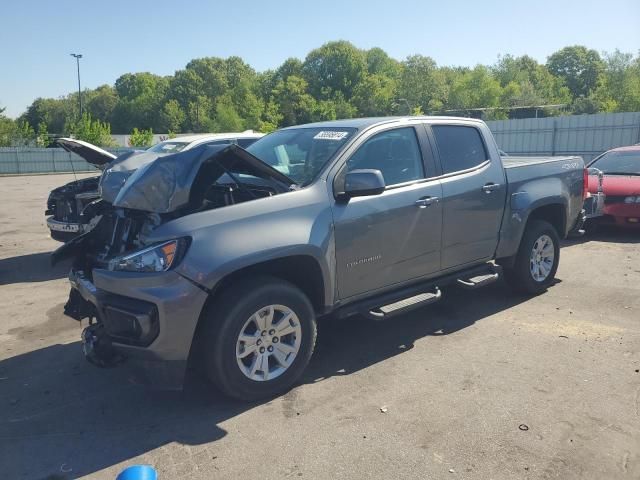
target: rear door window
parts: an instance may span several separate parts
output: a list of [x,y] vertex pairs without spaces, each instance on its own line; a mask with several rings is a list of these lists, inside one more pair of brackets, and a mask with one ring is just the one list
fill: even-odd
[[444,174],[456,172],[473,168],[485,162],[489,158],[480,133],[475,127],[449,125],[433,125],[432,127]]

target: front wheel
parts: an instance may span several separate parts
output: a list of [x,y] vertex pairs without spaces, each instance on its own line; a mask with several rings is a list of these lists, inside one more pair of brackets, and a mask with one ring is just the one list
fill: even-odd
[[553,283],[559,262],[560,250],[560,240],[557,232],[553,226],[546,221],[538,220],[531,220],[526,227],[513,267],[505,270],[505,275],[510,286],[519,292],[529,294],[538,294],[543,292]]
[[313,352],[316,336],[316,324],[313,308],[305,294],[292,284],[272,277],[260,277],[242,282],[222,293],[220,301],[212,304],[205,313],[202,343],[206,373],[210,380],[229,396],[248,401],[269,397],[282,393],[289,389],[303,373]]

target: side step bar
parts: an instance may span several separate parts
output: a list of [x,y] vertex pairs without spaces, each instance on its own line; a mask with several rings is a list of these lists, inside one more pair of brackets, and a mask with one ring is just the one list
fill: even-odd
[[335,313],[338,318],[346,318],[350,316],[359,314],[375,320],[381,320],[439,301],[442,295],[440,288],[455,284],[459,285],[463,288],[475,289],[494,282],[502,275],[502,267],[493,263],[484,263],[467,269],[436,278],[413,284],[403,288],[383,293],[346,304],[337,308]]
[[382,306],[372,309],[367,312],[367,316],[375,320],[385,319],[397,315],[402,314],[409,311],[435,302],[441,299],[442,293],[438,287],[435,287],[434,292],[426,292]]
[[471,290],[472,289],[476,289],[495,282],[502,276],[502,268],[498,265],[492,264],[488,264],[488,268],[489,272],[478,274],[468,279],[458,278],[456,282],[460,287]]

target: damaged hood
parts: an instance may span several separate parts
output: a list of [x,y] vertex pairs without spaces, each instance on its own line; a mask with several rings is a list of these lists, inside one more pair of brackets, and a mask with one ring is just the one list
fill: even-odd
[[103,166],[111,162],[117,158],[115,155],[92,144],[79,140],[68,138],[61,138],[56,140],[55,144],[58,146],[71,153],[75,153],[89,163],[97,167]]
[[143,151],[130,151],[118,157],[106,168],[100,179],[99,190],[101,197],[109,203],[114,203],[116,197],[128,178],[138,169],[168,154],[155,152]]
[[[224,175],[227,180],[223,183],[235,183],[234,177],[246,175],[272,181],[285,189],[295,184],[293,180],[238,146],[232,145],[201,146],[179,153],[161,156],[154,153],[154,158],[127,176],[119,186],[113,185],[113,189],[110,193],[105,191],[105,184],[101,182],[102,194],[104,199],[115,194],[112,204],[116,207],[132,209],[156,213],[169,213],[186,206],[198,195],[203,195],[210,186],[220,181]],[[119,163],[103,174],[103,179],[108,176],[110,171],[123,164]]]

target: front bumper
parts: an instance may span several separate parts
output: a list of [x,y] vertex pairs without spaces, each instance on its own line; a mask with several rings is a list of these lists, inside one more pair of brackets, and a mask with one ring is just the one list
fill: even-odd
[[620,227],[635,229],[640,229],[640,204],[611,203],[604,205],[602,216],[598,222],[604,225],[614,225]]
[[206,293],[191,282],[173,271],[154,273],[114,272],[95,268],[92,281],[81,271],[70,271],[69,278],[72,289],[69,301],[65,307],[65,312],[75,320],[94,315],[97,321],[83,332],[84,353],[91,362],[103,366],[117,363],[124,358],[139,382],[164,389],[180,389],[183,382],[194,333],[201,312],[207,297]]

